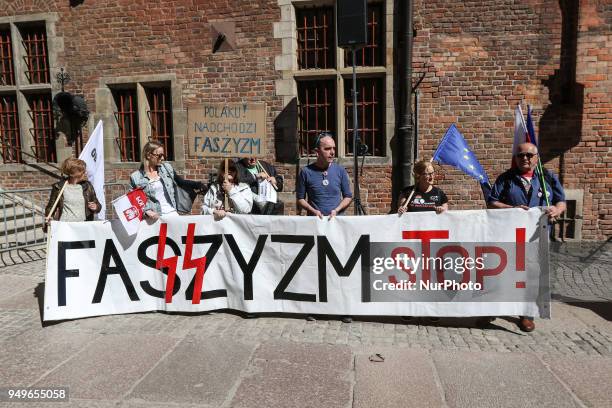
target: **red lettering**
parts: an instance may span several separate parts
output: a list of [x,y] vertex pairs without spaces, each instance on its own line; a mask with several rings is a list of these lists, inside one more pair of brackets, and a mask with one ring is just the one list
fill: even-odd
[[178,255],[170,258],[164,259],[164,255],[166,243],[167,229],[167,223],[160,224],[156,264],[156,268],[160,270],[165,267],[168,267],[168,272],[166,288],[165,301],[167,304],[172,302],[174,284],[178,260]]
[[[469,254],[467,250],[461,246],[457,245],[451,245],[440,248],[436,255],[437,258],[442,259],[444,258],[444,256],[450,253],[458,253],[465,259],[469,257]],[[443,282],[445,277],[444,276],[444,269],[436,267],[436,274],[438,282]],[[462,283],[468,283],[470,280],[470,270],[466,268],[462,275]]]
[[203,280],[205,272],[206,262],[206,256],[200,258],[192,259],[192,254],[195,231],[195,223],[189,223],[188,226],[185,254],[183,265],[183,270],[187,269],[196,268],[196,272],[194,286],[194,291],[192,299],[192,304],[199,304],[201,299],[201,291],[203,284]]
[[505,268],[507,264],[507,254],[502,248],[494,246],[475,246],[475,258],[477,259],[484,256],[484,254],[494,254],[499,255],[500,261],[497,267],[493,268],[476,268],[476,281],[481,284],[484,290],[483,280],[485,276],[494,276],[500,274]]
[[[415,255],[411,248],[405,247],[397,247],[391,252],[391,256],[394,260],[398,254],[407,254],[409,258],[415,259]],[[410,267],[404,268],[400,264],[400,269],[401,269],[408,274],[409,280],[410,282],[415,283],[416,281],[416,273],[411,273],[412,269]],[[396,278],[393,276],[394,280]],[[391,282],[391,279],[388,280]]]
[[[421,231],[402,231],[402,238],[406,240],[413,239],[417,239],[421,240],[422,250],[422,258],[430,258],[430,243],[432,239],[449,239],[449,230],[423,230]],[[430,282],[431,274],[428,263],[424,261],[422,272],[421,281]]]

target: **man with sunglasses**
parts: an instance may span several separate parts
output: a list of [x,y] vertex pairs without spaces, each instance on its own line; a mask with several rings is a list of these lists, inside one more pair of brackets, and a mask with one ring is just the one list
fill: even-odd
[[[521,208],[527,210],[533,207],[544,207],[550,221],[554,221],[566,210],[565,193],[557,177],[551,172],[542,167],[544,175],[539,175],[536,170],[538,163],[538,151],[536,145],[529,143],[524,143],[519,145],[513,158],[515,167],[505,172],[498,177],[488,199],[488,208]],[[534,317],[520,316],[519,328],[524,331],[529,332],[535,329]],[[544,180],[545,188],[542,187],[542,177]],[[494,319],[488,318],[489,323]],[[546,195],[549,205],[547,204]]]
[[331,219],[345,210],[350,204],[352,200],[352,193],[350,188],[349,177],[344,167],[334,163],[336,146],[332,135],[326,131],[319,135],[315,141],[314,149],[317,155],[316,161],[301,170],[296,181],[296,193],[298,208],[306,210],[308,214],[322,218],[327,215]]

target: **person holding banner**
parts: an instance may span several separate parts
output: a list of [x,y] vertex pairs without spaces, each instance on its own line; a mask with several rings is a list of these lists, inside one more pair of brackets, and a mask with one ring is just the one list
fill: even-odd
[[276,202],[268,201],[258,202],[255,198],[260,196],[261,190],[261,184],[267,182],[275,192],[281,192],[283,189],[283,178],[277,174],[276,168],[271,164],[253,157],[243,158],[236,162],[236,167],[238,171],[239,180],[249,185],[254,197],[254,203],[251,214],[272,215],[282,215],[284,211],[284,203],[278,200]]
[[[536,171],[538,164],[538,149],[533,143],[523,143],[518,145],[517,150],[513,158],[515,167],[505,172],[498,177],[491,191],[488,201],[488,208],[494,209],[505,208],[521,208],[527,210],[533,207],[544,207],[550,221],[554,221],[566,210],[565,193],[557,177],[551,172],[541,167],[542,171]],[[536,328],[532,317],[521,316],[518,325],[522,331],[531,332]],[[490,317],[479,321],[481,325],[493,321],[495,317]]]
[[63,174],[69,177],[53,184],[50,198],[45,210],[46,220],[44,228],[45,232],[51,220],[73,222],[92,221],[96,213],[100,212],[102,207],[96,196],[93,185],[87,180],[86,173],[86,163],[82,160],[71,157],[63,162],[61,169]]
[[414,165],[415,185],[407,187],[400,192],[398,213],[401,214],[408,212],[434,211],[438,214],[448,210],[448,199],[444,192],[440,189],[434,186],[434,177],[435,173],[434,168],[431,162],[426,160],[421,160]]
[[130,176],[130,183],[132,188],[142,188],[147,197],[147,201],[144,210],[145,217],[156,220],[161,216],[178,216],[174,183],[183,188],[189,188],[195,190],[201,190],[206,188],[205,184],[201,182],[186,180],[181,177],[175,172],[170,163],[164,163],[165,154],[163,146],[156,142],[149,142],[143,147],[142,154],[142,163],[139,170],[133,172]]
[[350,187],[348,174],[343,167],[334,163],[336,145],[331,133],[323,132],[315,139],[314,149],[317,155],[317,160],[300,171],[296,183],[296,194],[298,209],[305,209],[308,215],[312,215],[322,218],[328,215],[330,220],[337,215],[342,214],[352,201],[352,193]]
[[[240,182],[240,177],[234,162],[229,160],[227,166],[228,166],[227,177],[225,174],[225,160],[222,160],[219,167],[217,181],[212,184],[204,197],[202,207],[202,214],[207,215],[214,215],[217,220],[224,218],[228,212],[239,214],[249,214],[253,206],[253,193],[247,184]],[[224,201],[226,194],[229,202],[229,208],[225,208]]]
[[[431,161],[421,160],[414,165],[413,172],[415,179],[415,185],[409,186],[402,190],[398,199],[399,205],[397,213],[401,215],[406,212],[415,212],[434,211],[438,214],[448,210],[448,199],[444,192],[440,189],[434,186],[434,181],[435,171]],[[412,316],[402,316],[402,320],[406,322],[412,321]],[[438,322],[440,317],[429,317],[430,322]]]

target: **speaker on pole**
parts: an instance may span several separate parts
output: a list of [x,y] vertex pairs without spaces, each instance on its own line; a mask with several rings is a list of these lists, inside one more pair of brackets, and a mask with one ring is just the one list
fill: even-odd
[[337,0],[337,22],[336,20],[337,29],[338,47],[353,47],[362,46],[367,44],[367,16],[366,12],[367,8],[366,0]]

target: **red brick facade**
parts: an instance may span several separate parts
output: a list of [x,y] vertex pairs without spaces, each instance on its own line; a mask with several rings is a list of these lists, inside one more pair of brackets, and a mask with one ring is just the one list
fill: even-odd
[[[582,239],[604,240],[612,234],[612,112],[610,66],[612,43],[612,10],[604,0],[566,1],[546,0],[469,2],[463,1],[420,0],[415,3],[414,81],[424,73],[419,90],[418,132],[418,157],[430,158],[446,128],[456,122],[492,180],[509,165],[512,142],[514,105],[519,102],[532,105],[545,166],[559,174],[566,190],[582,190],[583,213]],[[275,82],[281,78],[274,61],[282,52],[281,40],[274,37],[274,24],[281,20],[281,0],[225,2],[221,1],[154,1],[146,0],[86,1],[72,8],[69,1],[20,0],[4,2],[0,17],[55,15],[56,66],[65,67],[72,77],[66,91],[84,95],[94,118],[97,112],[95,101],[101,78],[170,74],[175,76],[183,107],[192,103],[215,102],[266,102],[268,109],[268,139],[265,147],[269,159],[274,160],[274,120],[283,108],[283,98],[276,94]],[[362,201],[370,214],[385,214],[391,205],[392,165],[367,164],[363,174]],[[439,169],[445,178],[439,184],[449,197],[451,209],[484,208],[477,182],[446,166]],[[48,185],[51,179],[36,172],[19,173],[0,164],[0,185],[4,188]],[[229,21],[235,24],[235,50],[212,54],[211,23]],[[217,160],[185,159],[183,172],[189,177],[205,179]],[[107,164],[107,181],[125,181],[135,166]],[[279,171],[286,176],[286,191],[294,191],[296,164],[278,164]],[[394,135],[387,135],[392,147],[388,163],[393,155]],[[399,28],[401,17],[396,15],[389,18]],[[296,213],[291,201],[286,204],[287,213]],[[397,46],[392,61],[398,61],[401,47]],[[386,106],[394,111],[399,122],[399,106]],[[395,88],[400,87],[395,66]]]

